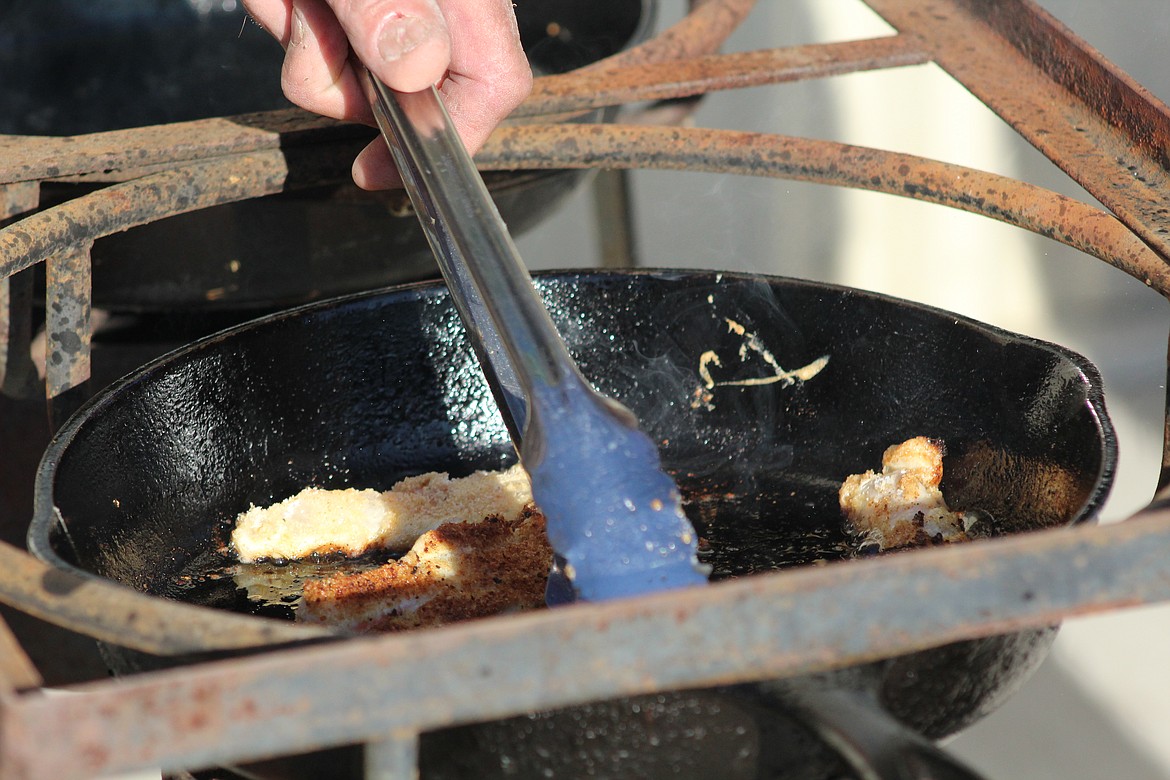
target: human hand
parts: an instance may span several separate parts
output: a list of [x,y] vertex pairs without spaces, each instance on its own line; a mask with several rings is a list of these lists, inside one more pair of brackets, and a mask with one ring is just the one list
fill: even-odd
[[[350,51],[388,86],[409,93],[437,84],[453,121],[469,151],[475,153],[497,125],[529,94],[532,76],[519,39],[511,0],[242,0],[250,15],[286,49],[280,82],[286,96],[299,107],[330,117],[373,124],[373,116],[358,72],[353,68]],[[386,144],[379,138],[360,153],[352,166],[355,184],[365,189],[384,189],[401,183]]]

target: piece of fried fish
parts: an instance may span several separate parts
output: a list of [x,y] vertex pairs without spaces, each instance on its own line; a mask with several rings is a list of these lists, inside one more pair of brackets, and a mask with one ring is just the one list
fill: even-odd
[[410,550],[398,559],[368,571],[306,581],[302,603],[296,614],[298,621],[329,626],[356,633],[384,632],[436,626],[468,619],[543,607],[552,553],[546,537],[544,517],[530,504],[514,520],[494,515],[472,523],[446,523],[421,535]]

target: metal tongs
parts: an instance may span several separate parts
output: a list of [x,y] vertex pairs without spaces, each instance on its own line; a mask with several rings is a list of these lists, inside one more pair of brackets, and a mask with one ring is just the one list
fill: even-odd
[[546,596],[550,604],[576,600],[594,601],[706,583],[706,569],[696,558],[697,535],[683,512],[677,486],[662,470],[656,447],[626,408],[598,393],[583,379],[535,290],[526,269],[489,194],[434,88],[415,93],[396,93],[367,71],[368,90],[376,119],[390,149],[523,464],[531,477],[534,500],[544,513],[555,561]]

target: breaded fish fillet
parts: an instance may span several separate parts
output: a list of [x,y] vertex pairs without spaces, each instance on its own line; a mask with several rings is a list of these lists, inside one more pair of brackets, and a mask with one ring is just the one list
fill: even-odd
[[266,508],[252,507],[238,517],[230,541],[240,561],[247,563],[262,560],[298,560],[315,554],[342,553],[355,556],[378,548],[392,551],[407,550],[420,535],[450,521],[478,521],[489,516],[515,518],[532,499],[528,475],[519,465],[503,471],[482,471],[454,480],[445,473],[434,472],[406,478],[384,492],[368,489],[327,490],[310,487],[290,498]]
[[297,620],[361,633],[394,631],[427,627],[509,611],[544,607],[545,586],[553,554],[547,542],[544,516],[529,505],[516,520],[492,516],[475,523],[446,523],[422,535],[410,550],[399,559],[368,571],[305,582],[303,601],[296,614]]

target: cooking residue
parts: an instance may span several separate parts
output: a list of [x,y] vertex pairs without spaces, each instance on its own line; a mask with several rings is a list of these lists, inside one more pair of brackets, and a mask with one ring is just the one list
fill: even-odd
[[693,393],[692,408],[704,408],[709,411],[714,409],[714,389],[718,387],[745,387],[778,384],[783,388],[799,382],[809,381],[819,374],[828,364],[829,356],[825,355],[800,368],[789,370],[784,369],[758,336],[754,333],[747,331],[743,325],[729,318],[724,318],[729,332],[740,336],[742,340],[737,354],[740,362],[746,362],[752,352],[758,355],[772,371],[771,375],[738,379],[716,380],[711,373],[711,366],[722,367],[724,363],[713,349],[700,354],[698,370],[702,383]]
[[187,602],[219,607],[261,616],[290,619],[302,600],[304,581],[343,573],[356,573],[381,566],[390,556],[384,553],[373,553],[355,558],[335,554],[312,557],[303,561],[240,563],[224,549],[212,563],[205,559],[177,575],[173,583],[174,593]]

